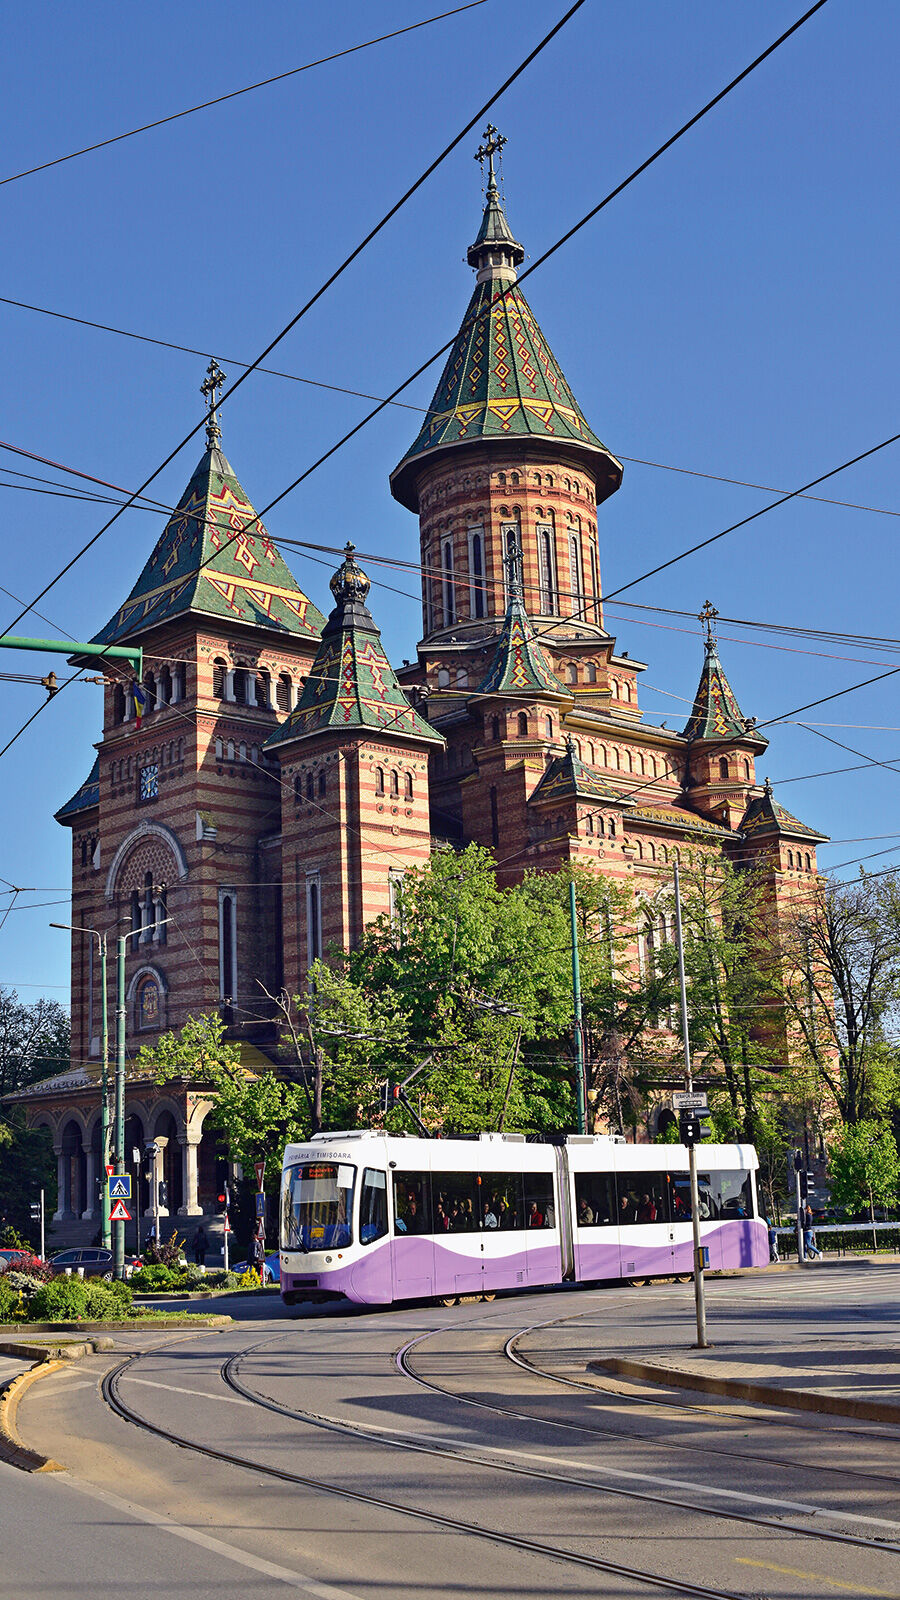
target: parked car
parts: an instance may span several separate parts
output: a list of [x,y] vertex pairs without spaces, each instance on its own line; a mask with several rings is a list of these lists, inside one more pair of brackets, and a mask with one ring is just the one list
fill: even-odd
[[30,1257],[30,1252],[17,1248],[3,1247],[0,1251],[0,1274],[5,1273],[11,1265],[14,1267],[16,1262],[19,1258]]
[[[280,1256],[276,1253],[266,1254],[264,1267],[263,1284],[280,1284]],[[255,1262],[244,1260],[230,1265],[230,1270],[240,1275],[255,1267]]]
[[[114,1277],[114,1257],[112,1251],[100,1247],[69,1249],[58,1253],[50,1259],[50,1266],[53,1273],[60,1274],[69,1270],[75,1276],[81,1268],[85,1277],[97,1276],[108,1280]],[[141,1258],[127,1255],[124,1262],[126,1279],[142,1265]]]

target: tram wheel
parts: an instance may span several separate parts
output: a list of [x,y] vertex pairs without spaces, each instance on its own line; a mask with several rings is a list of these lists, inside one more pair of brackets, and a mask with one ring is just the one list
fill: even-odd
[[496,1298],[496,1291],[491,1291],[489,1292],[483,1292],[480,1298],[484,1302],[493,1302]]
[[438,1298],[438,1303],[442,1306],[448,1308],[455,1306],[458,1302],[456,1296],[442,1296]]
[[650,1280],[645,1278],[631,1278],[629,1281],[631,1286],[637,1288],[644,1287],[649,1284]]

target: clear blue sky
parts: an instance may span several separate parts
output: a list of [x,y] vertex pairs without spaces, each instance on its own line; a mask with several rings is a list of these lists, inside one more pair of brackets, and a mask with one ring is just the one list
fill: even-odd
[[[790,490],[897,429],[897,73],[900,9],[888,0],[833,0],[777,55],[530,280],[526,292],[592,426],[617,454]],[[229,357],[251,359],[564,11],[537,0],[490,0],[475,10],[0,189],[4,245],[0,294],[214,352],[230,373]],[[427,0],[330,5],[203,3],[70,6],[46,1],[5,14],[0,177],[431,14]],[[533,259],[799,15],[802,6],[589,2],[492,113],[508,140],[504,173],[509,219]],[[204,361],[0,305],[3,359],[0,438],[128,487],[141,482],[198,418]],[[478,226],[481,198],[471,136],[280,348],[272,364],[297,375],[383,395],[453,334],[471,289],[464,253]],[[708,596],[725,615],[891,637],[896,627],[895,517],[796,501],[643,585],[626,598],[695,613]],[[30,902],[61,898],[69,882],[68,834],[51,817],[88,773],[100,727],[100,690],[76,684],[52,704],[0,762],[0,876],[41,891]],[[272,534],[417,558],[417,523],[390,498],[387,475],[415,434],[417,413],[392,407],[270,516]],[[765,494],[626,462],[624,486],[599,517],[606,590],[766,503]],[[224,446],[253,501],[262,506],[364,413],[365,401],[256,374],[223,411]],[[900,656],[839,643],[807,655],[802,640],[721,627],[721,651],[744,713],[765,719],[870,675]],[[103,508],[0,488],[5,533],[0,584],[28,599],[104,521]],[[58,630],[90,638],[124,597],[160,530],[158,517],[129,511],[40,606]],[[645,711],[681,726],[702,658],[698,625],[612,606],[608,623],[624,649],[648,662]],[[783,804],[839,841],[898,828],[898,775],[875,769],[778,787]],[[0,982],[66,998],[67,940],[46,927],[65,905],[13,911],[0,931]],[[880,760],[900,756],[898,678],[811,713],[831,735]],[[780,726],[762,765],[775,782],[855,762],[809,730]],[[900,513],[897,446],[835,480],[823,493]],[[413,655],[420,623],[419,603],[375,587],[372,601],[393,658]],[[0,745],[38,703],[34,688],[0,682]],[[152,491],[172,504],[201,451],[192,443]],[[307,593],[326,609],[328,568],[288,555]],[[892,844],[891,840],[823,849],[821,861],[836,864]],[[57,662],[3,652],[3,671],[43,671]],[[433,370],[407,397],[426,406],[437,374]],[[2,467],[43,471],[0,451]],[[6,627],[18,608],[1,596]]]

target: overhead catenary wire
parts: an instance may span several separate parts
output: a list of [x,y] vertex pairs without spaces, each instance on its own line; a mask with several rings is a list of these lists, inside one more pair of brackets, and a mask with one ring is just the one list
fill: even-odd
[[46,161],[0,179],[0,186],[5,186],[187,117],[289,79],[320,66],[326,65],[482,5],[487,0],[467,0],[463,4],[382,35],[364,41],[199,103]]

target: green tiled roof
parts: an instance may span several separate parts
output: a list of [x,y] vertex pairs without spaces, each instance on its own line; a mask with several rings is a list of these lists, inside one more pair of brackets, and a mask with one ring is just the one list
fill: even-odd
[[126,601],[92,642],[111,643],[127,640],[152,627],[187,614],[210,616],[310,639],[319,637],[324,618],[301,590],[253,508],[222,450],[215,446],[206,450],[164,531]]
[[631,803],[628,798],[618,793],[580,760],[575,751],[574,742],[569,738],[564,754],[551,761],[529,799],[529,804],[545,802],[557,802],[567,799],[581,799],[613,805],[622,808],[629,807]]
[[619,486],[623,469],[590,428],[520,288],[515,283],[515,265],[525,253],[513,238],[495,189],[490,192],[478,238],[469,251],[469,261],[476,266],[503,252],[507,264],[497,267],[483,266],[473,295],[433,397],[421,431],[391,477],[392,493],[408,508],[417,510],[416,475],[421,457],[434,451],[480,441],[526,439],[557,448],[562,443],[587,453],[598,479],[598,500]]
[[768,834],[783,835],[824,842],[829,837],[810,828],[801,822],[775,800],[771,786],[767,779],[763,795],[751,801],[740,824],[740,831],[750,837]]
[[535,640],[523,602],[518,578],[511,572],[509,580],[509,602],[495,655],[487,675],[477,690],[478,694],[550,695],[557,699],[568,700],[572,698],[548,665],[542,650]]
[[345,560],[329,584],[337,603],[324,626],[318,651],[295,711],[267,740],[267,749],[329,730],[369,729],[441,744],[445,741],[408,702],[384,653],[379,631],[365,603],[371,582],[353,558],[353,546],[347,545]]
[[630,822],[636,825],[643,821],[649,825],[669,828],[680,833],[685,831],[717,838],[733,838],[734,834],[726,827],[681,808],[668,807],[636,806],[630,816]]
[[715,640],[711,638],[706,641],[706,656],[692,710],[681,737],[693,740],[745,740],[749,737],[764,746],[767,742],[762,736],[753,732],[740,710],[719,658]]
[[88,776],[77,791],[55,815],[57,821],[64,823],[99,804],[99,755],[95,760]]

